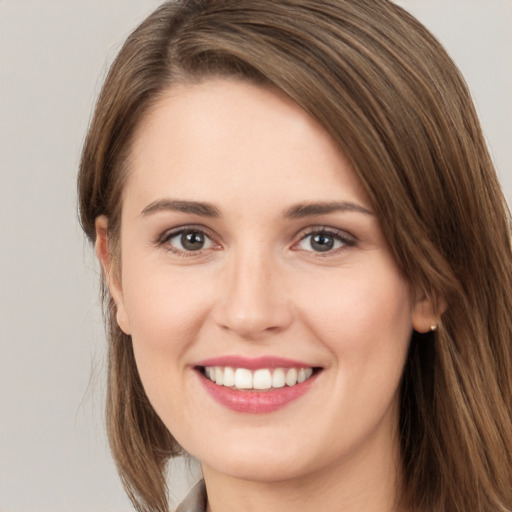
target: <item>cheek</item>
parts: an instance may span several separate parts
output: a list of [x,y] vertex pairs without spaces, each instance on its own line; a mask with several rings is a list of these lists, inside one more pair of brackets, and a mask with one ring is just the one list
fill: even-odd
[[[185,397],[190,396],[191,392],[186,387],[189,382],[187,376],[190,371],[187,356],[189,349],[198,337],[205,314],[205,295],[199,286],[183,286],[183,279],[170,279],[167,272],[149,271],[145,274],[139,273],[136,280],[133,272],[125,296],[128,316],[130,320],[132,342],[137,369],[146,394],[157,414],[173,433],[179,433],[182,422],[186,422],[188,407]],[[190,280],[185,281],[190,284]]]
[[388,427],[393,429],[397,418],[398,390],[407,354],[411,332],[411,305],[408,285],[399,275],[390,271],[378,276],[358,274],[354,271],[349,278],[346,274],[339,282],[317,282],[309,291],[307,302],[303,302],[303,317],[306,321],[310,333],[330,351],[329,391],[324,402],[332,404],[330,418],[325,424],[344,425],[345,436],[332,443],[345,443],[348,438],[355,443],[362,441],[381,424],[389,422]]
[[157,398],[165,387],[181,376],[185,370],[187,362],[186,356],[189,346],[193,344],[203,323],[208,310],[209,297],[204,288],[204,280],[201,276],[187,275],[177,272],[170,272],[166,265],[137,264],[137,258],[127,258],[123,263],[124,277],[123,282],[124,302],[127,316],[129,320],[133,347],[138,370],[145,389],[151,399]]
[[317,280],[313,287],[310,280],[307,292],[302,294],[301,307],[302,316],[310,329],[330,349],[339,365],[344,365],[349,373],[364,370],[365,367],[392,367],[394,372],[401,369],[412,331],[411,316],[412,309],[408,283],[392,267],[379,269],[376,265],[373,273],[358,272],[350,269],[336,279]]
[[129,319],[132,336],[140,338],[150,345],[163,343],[162,347],[172,345],[182,339],[182,334],[186,333],[198,323],[203,315],[208,299],[205,293],[203,277],[196,272],[171,270],[164,264],[158,263],[153,265],[147,261],[139,263],[136,257],[126,259],[123,264],[123,289],[126,312]]

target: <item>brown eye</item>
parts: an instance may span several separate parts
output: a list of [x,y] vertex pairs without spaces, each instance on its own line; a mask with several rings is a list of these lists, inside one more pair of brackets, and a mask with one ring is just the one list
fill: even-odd
[[210,248],[213,244],[212,240],[202,231],[194,229],[184,229],[170,234],[164,242],[175,251],[180,252],[192,252]]
[[181,244],[184,249],[190,251],[194,251],[199,250],[203,248],[205,244],[205,234],[198,232],[184,232],[181,236]]
[[355,241],[346,234],[323,230],[319,230],[308,234],[302,238],[297,247],[301,250],[306,251],[320,253],[325,253],[336,250],[355,245]]
[[321,234],[312,235],[309,243],[311,247],[314,251],[321,252],[325,252],[333,249],[335,242],[334,238],[330,235],[321,233]]

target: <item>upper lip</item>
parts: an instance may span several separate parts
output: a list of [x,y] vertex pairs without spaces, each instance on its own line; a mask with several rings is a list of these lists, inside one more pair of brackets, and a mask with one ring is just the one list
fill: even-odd
[[210,358],[197,362],[195,366],[206,367],[224,367],[245,368],[250,370],[254,370],[264,368],[272,369],[273,368],[310,368],[314,367],[313,365],[300,361],[285,358],[270,356],[265,356],[254,358],[249,358],[236,355],[227,355]]

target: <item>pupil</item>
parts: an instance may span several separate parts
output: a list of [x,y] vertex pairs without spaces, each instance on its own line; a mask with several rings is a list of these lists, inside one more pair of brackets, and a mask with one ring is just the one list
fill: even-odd
[[203,247],[204,243],[204,237],[201,233],[195,232],[187,232],[182,235],[181,240],[182,246],[187,250],[194,251],[199,250]]
[[328,251],[332,249],[334,245],[334,240],[331,236],[324,234],[317,234],[312,237],[311,244],[312,248],[316,251],[320,252],[324,252]]

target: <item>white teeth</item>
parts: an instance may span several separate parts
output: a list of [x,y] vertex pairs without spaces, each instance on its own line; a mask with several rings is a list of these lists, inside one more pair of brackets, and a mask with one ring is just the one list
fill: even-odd
[[253,371],[243,368],[222,367],[217,366],[213,367],[204,367],[204,375],[211,381],[217,384],[241,390],[266,390],[299,384],[310,378],[313,374],[313,368],[284,368],[268,369],[264,368]]
[[226,367],[224,371],[224,375],[223,384],[224,386],[231,387],[235,386],[235,373],[234,369],[230,367]]
[[259,389],[259,390],[271,388],[272,384],[272,377],[269,369],[259,369],[254,372],[253,379],[253,389]]
[[297,382],[297,377],[298,371],[294,368],[292,368],[288,370],[286,374],[285,381],[288,386],[292,386],[296,384]]
[[235,372],[235,388],[240,389],[253,389],[253,380],[252,373],[249,369],[239,368]]
[[301,368],[298,373],[297,380],[298,383],[304,382],[306,380],[311,377],[313,372],[312,368]]
[[274,371],[272,375],[272,387],[275,388],[280,388],[285,386],[285,374],[283,369],[279,368],[275,370]]

